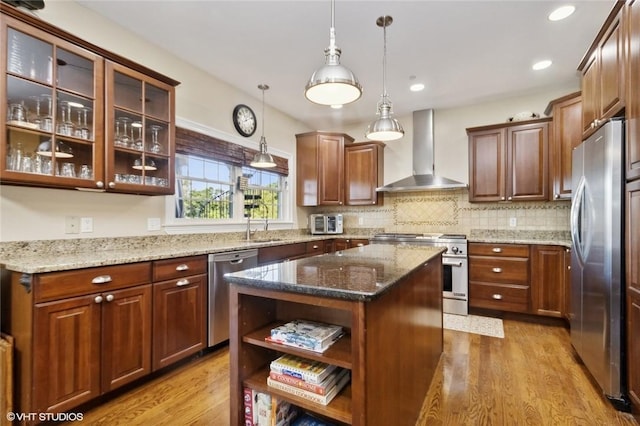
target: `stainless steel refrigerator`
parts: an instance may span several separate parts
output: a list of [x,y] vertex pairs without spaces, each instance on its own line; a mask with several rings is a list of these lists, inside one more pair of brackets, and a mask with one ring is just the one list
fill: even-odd
[[626,380],[624,354],[624,237],[624,202],[623,193],[624,171],[623,155],[624,121],[613,119],[604,124],[598,131],[573,150],[572,161],[572,200],[570,221],[572,242],[571,277],[571,342],[577,353],[606,396],[617,409],[628,411],[629,407],[626,395]]

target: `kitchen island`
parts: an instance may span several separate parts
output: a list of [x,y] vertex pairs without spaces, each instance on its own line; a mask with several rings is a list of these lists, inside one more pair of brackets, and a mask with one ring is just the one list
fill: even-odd
[[[377,244],[298,260],[268,265],[226,275],[226,280],[230,282],[230,303],[231,425],[244,425],[243,392],[245,388],[268,393],[339,424],[368,425],[414,425],[417,419],[443,349],[442,328],[442,250],[438,248]],[[282,354],[291,354],[349,369],[352,381],[326,407],[266,386],[270,362]],[[294,319],[303,319],[341,325],[347,332],[323,353],[318,353],[265,341],[272,328]]]

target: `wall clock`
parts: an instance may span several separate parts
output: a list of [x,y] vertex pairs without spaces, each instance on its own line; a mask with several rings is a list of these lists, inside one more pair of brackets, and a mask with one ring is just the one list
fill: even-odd
[[243,104],[239,104],[234,108],[233,113],[233,123],[235,128],[242,136],[247,137],[253,135],[256,130],[257,126],[257,122],[255,114],[252,109],[248,106]]

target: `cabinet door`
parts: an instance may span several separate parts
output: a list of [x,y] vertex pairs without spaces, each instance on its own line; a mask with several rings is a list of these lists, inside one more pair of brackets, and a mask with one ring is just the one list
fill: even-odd
[[627,293],[627,314],[628,318],[627,323],[627,359],[629,396],[636,410],[640,410],[640,293],[634,289],[629,289]]
[[104,65],[103,58],[26,24],[3,15],[0,18],[0,52],[5,60],[1,61],[0,90],[3,98],[0,104],[0,125],[7,136],[0,145],[0,177],[3,182],[67,188],[101,188],[103,184],[104,149],[103,144],[103,97]]
[[174,142],[175,138],[174,107],[174,87],[153,79],[141,73],[111,62],[107,61],[106,72],[106,175],[108,189],[112,191],[151,194],[174,194]]
[[207,335],[207,322],[206,309],[207,295],[206,291],[207,275],[197,275],[170,281],[154,283],[153,288],[153,371],[162,368],[205,348]]
[[616,115],[624,106],[624,70],[625,66],[624,57],[624,32],[622,26],[622,13],[621,11],[609,27],[608,31],[601,41],[599,50],[600,64],[599,68],[600,96],[599,102],[600,106],[600,119],[610,118]]
[[508,130],[508,149],[506,189],[507,200],[548,200],[548,122],[509,127]]
[[564,311],[564,318],[570,321],[572,317],[571,306],[571,250],[567,248],[564,251],[564,282],[563,284],[565,289],[564,304],[563,313]]
[[627,25],[627,72],[625,77],[627,86],[626,99],[626,125],[627,167],[626,179],[630,180],[640,177],[640,0],[630,0],[627,4],[627,15],[626,19]]
[[470,182],[469,193],[469,202],[490,201],[502,201],[506,199],[505,191],[506,155],[506,129],[493,129],[469,133],[469,178]]
[[151,284],[103,293],[102,344],[102,391],[107,392],[141,377],[151,372],[151,325],[152,293]]
[[96,397],[100,394],[101,303],[99,299],[95,299],[96,295],[91,295],[35,305],[34,314],[33,359],[33,385],[32,389],[34,405],[31,411],[54,412],[64,412]]
[[599,76],[598,69],[597,52],[594,52],[590,58],[583,71],[581,82],[582,98],[583,102],[582,109],[582,127],[583,139],[594,131],[594,123],[599,117],[599,101],[600,93],[598,81]]
[[350,145],[345,148],[345,201],[347,205],[371,205],[382,204],[384,197],[375,189],[382,183],[383,163],[382,151],[383,147],[375,143],[357,143],[359,144]]
[[581,95],[577,96],[554,105],[553,110],[553,123],[552,121],[553,134],[551,141],[550,156],[551,160],[552,174],[553,199],[571,199],[572,173],[572,150],[582,142],[582,104]]
[[343,239],[339,238],[341,239],[335,239],[334,242],[334,247],[335,251],[341,251],[350,248],[349,246],[350,240],[346,239]]
[[636,408],[640,410],[640,279],[640,180],[627,184],[626,193],[626,259],[626,292],[627,300],[626,304],[627,318],[627,358],[629,395]]
[[565,276],[564,263],[565,257],[564,248],[557,246],[532,245],[531,254],[531,280],[532,302],[533,313],[540,315],[558,317],[562,316],[565,303]]
[[344,175],[344,139],[342,136],[318,135],[318,193],[319,197],[318,201],[318,205],[344,205],[344,193],[343,189]]

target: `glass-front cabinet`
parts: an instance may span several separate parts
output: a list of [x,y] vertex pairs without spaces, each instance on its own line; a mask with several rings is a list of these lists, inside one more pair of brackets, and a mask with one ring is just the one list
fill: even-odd
[[173,87],[124,66],[107,61],[106,66],[106,137],[107,152],[106,173],[109,189],[127,192],[138,191],[149,193],[173,193],[174,182],[173,147],[175,128],[172,121],[174,104]]
[[103,178],[104,148],[102,136],[104,61],[101,57],[22,23],[2,16],[2,52],[0,65],[4,71],[0,86],[6,94],[6,101],[1,106],[0,118],[4,123],[6,137],[0,147],[3,154],[0,158],[0,177],[5,181],[47,186],[98,188]]
[[5,97],[0,104],[0,124],[4,137],[0,139],[0,181],[5,184],[87,189],[154,195],[174,193],[175,86],[178,82],[140,65],[91,44],[0,2],[0,97]]

